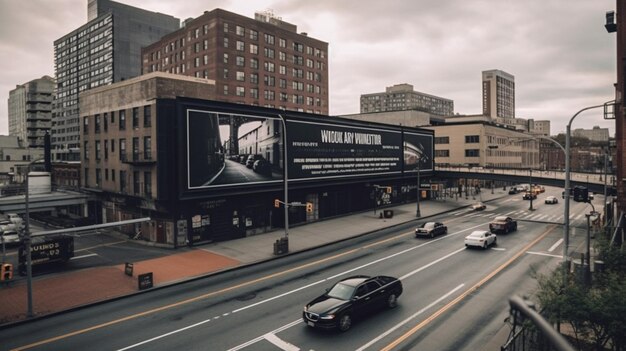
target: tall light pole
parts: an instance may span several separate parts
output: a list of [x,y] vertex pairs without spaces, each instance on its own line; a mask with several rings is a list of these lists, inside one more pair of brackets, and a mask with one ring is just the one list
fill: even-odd
[[569,228],[570,224],[569,215],[570,187],[570,149],[571,127],[573,120],[581,113],[587,110],[593,109],[606,106],[607,102],[603,104],[587,107],[580,110],[572,116],[566,127],[565,163],[565,173],[564,196],[565,205],[564,208],[564,238],[563,255],[562,260],[563,264],[564,276],[569,270],[568,257],[569,235]]
[[26,171],[25,190],[25,232],[24,241],[27,258],[26,266],[27,278],[27,317],[29,318],[33,317],[33,308],[32,285],[32,265],[31,242],[31,236],[29,224],[30,220],[29,215],[29,175],[32,163],[28,163]]
[[278,114],[282,122],[283,128],[283,163],[284,191],[284,220],[285,234],[284,238],[286,241],[286,249],[288,252],[289,219],[288,216],[289,215],[288,186],[288,171],[287,166],[288,162],[287,155],[287,139],[286,122],[284,117],[280,114]]
[[421,217],[420,208],[421,187],[420,174],[420,169],[421,157],[418,157],[417,162],[417,189],[416,187],[417,193],[417,197],[416,201],[417,205],[416,213],[416,217]]
[[529,198],[530,200],[529,211],[534,211],[533,206],[533,199],[534,191],[532,183],[532,168],[529,168],[529,187],[530,193]]

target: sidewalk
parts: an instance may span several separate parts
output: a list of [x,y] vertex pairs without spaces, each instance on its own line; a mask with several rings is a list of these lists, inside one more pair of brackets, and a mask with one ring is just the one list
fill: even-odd
[[[284,237],[284,229],[234,240],[198,246],[184,252],[179,252],[159,258],[134,263],[133,277],[124,274],[124,265],[92,268],[46,277],[35,278],[32,283],[33,299],[33,309],[35,318],[70,310],[139,292],[137,278],[139,274],[153,272],[154,287],[161,287],[178,283],[183,281],[281,257],[273,254],[273,244],[278,239]],[[290,228],[289,233],[289,252],[293,253],[310,249],[400,224],[416,220],[416,203],[410,203],[387,208],[394,211],[392,218],[379,218],[380,210],[375,214],[371,211],[345,216]],[[2,304],[0,311],[0,327],[26,320],[27,302],[26,280],[21,280],[0,288],[0,300]],[[480,201],[471,197],[467,198],[421,201],[420,210],[422,218],[456,210]],[[491,189],[483,189],[482,196],[483,202],[506,196],[507,192],[500,188],[491,193]]]

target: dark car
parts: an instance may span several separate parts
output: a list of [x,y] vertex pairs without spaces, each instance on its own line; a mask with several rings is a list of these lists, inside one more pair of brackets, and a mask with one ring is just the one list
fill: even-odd
[[397,306],[397,298],[402,294],[403,288],[401,281],[396,278],[387,276],[352,276],[338,282],[324,294],[316,298],[304,306],[303,319],[306,324],[311,327],[325,329],[337,329],[341,331],[347,331],[352,325],[353,319],[368,316],[373,312],[382,307],[393,308]]
[[263,159],[264,158],[260,155],[256,154],[251,154],[253,155],[249,155],[245,164],[246,164],[246,167],[252,169],[254,164],[257,160]]
[[272,171],[271,169],[271,165],[268,160],[263,159],[259,159],[254,162],[253,167],[252,167],[254,171],[260,174],[267,175],[271,175]]
[[249,155],[243,154],[239,156],[239,162],[240,164],[244,164],[245,166],[248,156]]
[[513,187],[512,186],[508,192],[508,194],[517,194],[518,192],[517,188]]
[[489,224],[489,228],[492,233],[508,233],[517,230],[517,221],[510,217],[504,216],[498,216]]
[[447,234],[447,227],[443,223],[437,222],[425,222],[418,227],[415,231],[415,237],[428,236],[432,238],[437,235],[443,234]]
[[536,199],[537,197],[537,195],[533,192],[527,192],[523,195],[523,199],[525,200]]

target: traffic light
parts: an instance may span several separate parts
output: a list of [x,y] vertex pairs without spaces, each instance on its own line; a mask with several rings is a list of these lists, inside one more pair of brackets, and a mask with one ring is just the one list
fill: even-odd
[[2,263],[0,266],[0,281],[8,281],[12,280],[13,274],[13,265],[8,263]]
[[279,208],[280,206],[280,201],[279,199],[275,199],[274,202],[274,207]]
[[386,193],[391,194],[392,192],[392,187],[389,186],[385,188]]
[[306,212],[311,213],[313,212],[313,204],[309,202],[307,202],[306,205]]

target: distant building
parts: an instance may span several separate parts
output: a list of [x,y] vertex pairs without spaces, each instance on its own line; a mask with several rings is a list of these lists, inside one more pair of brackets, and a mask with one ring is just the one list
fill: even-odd
[[498,117],[494,120],[498,124],[512,127],[518,130],[527,132],[531,134],[549,136],[550,132],[551,124],[549,120],[534,121],[534,119],[516,118],[511,118]]
[[494,118],[498,117],[509,118],[515,118],[515,89],[514,76],[501,70],[490,70],[482,72],[482,80],[483,114]]
[[610,136],[608,128],[600,128],[599,126],[595,126],[591,129],[583,129],[581,128],[573,130],[572,135],[576,137],[584,137],[588,139],[593,142],[608,142]]
[[164,35],[180,28],[180,20],[168,15],[148,11],[108,0],[88,0],[88,23],[69,33],[54,42],[55,70],[57,94],[53,114],[51,139],[52,147],[52,157],[54,161],[78,161],[80,157],[79,93],[89,89],[138,76],[141,72],[141,48],[158,40]]
[[17,136],[4,136],[0,135],[0,174],[10,175],[14,175],[19,166],[26,165],[33,161],[43,159],[44,155],[44,148],[27,148],[24,143],[21,142]]
[[184,28],[165,36],[157,42],[144,48],[142,52],[143,73],[164,72],[214,80],[217,88],[216,100],[265,107],[327,115],[329,110],[328,73],[328,43],[309,37],[307,33],[297,33],[297,26],[286,22],[268,12],[257,13],[253,19],[220,9],[214,9],[196,18],[185,21]]
[[444,117],[426,112],[415,110],[403,110],[399,111],[392,111],[368,113],[352,114],[338,116],[344,118],[362,121],[383,123],[402,126],[413,127],[425,126],[442,124],[445,120]]
[[44,137],[46,133],[50,132],[52,115],[52,106],[55,84],[54,79],[47,75],[18,86],[9,92],[8,107],[9,131],[9,135],[18,137],[25,147],[44,147]]
[[454,102],[451,100],[419,92],[413,90],[413,85],[406,84],[399,84],[387,87],[385,92],[368,94],[362,94],[360,98],[360,109],[361,113],[370,113],[396,111],[411,110],[416,110],[442,116],[454,115]]

